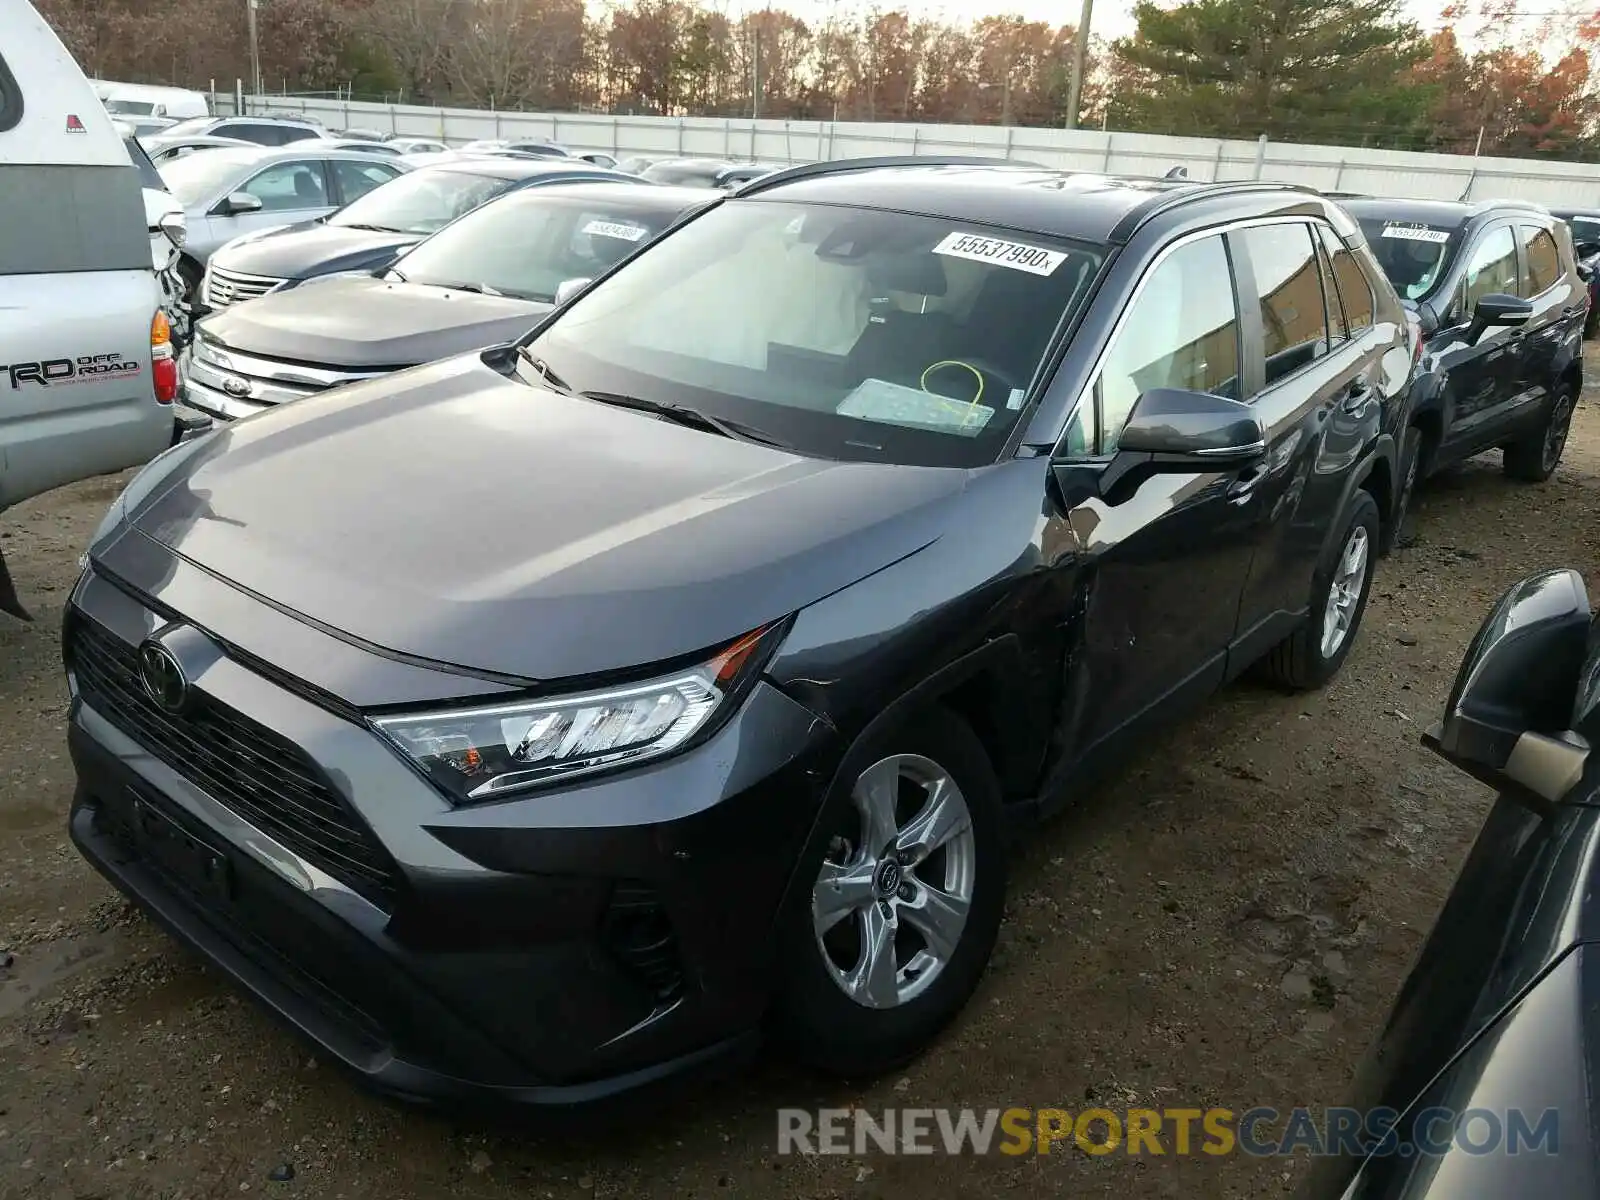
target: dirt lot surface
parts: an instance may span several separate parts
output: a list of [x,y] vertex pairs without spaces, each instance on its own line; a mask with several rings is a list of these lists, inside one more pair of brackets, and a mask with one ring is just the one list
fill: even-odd
[[1291,698],[1246,684],[1232,687],[1122,777],[1039,835],[1016,869],[1001,947],[973,1005],[939,1045],[903,1076],[852,1089],[770,1065],[594,1144],[458,1123],[369,1099],[225,986],[123,902],[73,852],[63,830],[73,781],[62,738],[67,699],[58,659],[59,618],[81,550],[119,483],[97,480],[47,496],[0,517],[0,535],[38,623],[0,622],[0,1091],[0,1196],[90,1198],[256,1195],[314,1197],[856,1197],[1037,1195],[1284,1196],[1304,1173],[1304,1161],[1244,1158],[1092,1156],[1060,1147],[1050,1157],[777,1157],[776,1108],[923,1106],[1250,1105],[1338,1104],[1490,801],[1489,793],[1424,752],[1417,735],[1437,714],[1465,645],[1493,597],[1527,571],[1552,565],[1578,565],[1600,596],[1600,402],[1588,394],[1559,474],[1542,488],[1505,483],[1494,455],[1434,483],[1420,495],[1411,541],[1381,566],[1359,644],[1341,676],[1323,693]]

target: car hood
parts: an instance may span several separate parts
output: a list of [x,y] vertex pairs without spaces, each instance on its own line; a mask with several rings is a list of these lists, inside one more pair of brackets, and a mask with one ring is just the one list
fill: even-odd
[[319,280],[230,307],[203,320],[199,329],[226,347],[248,354],[333,366],[386,367],[417,364],[511,340],[528,331],[552,305],[362,276]]
[[420,235],[395,232],[354,229],[314,222],[305,222],[238,239],[212,257],[217,268],[275,278],[299,279],[333,270],[356,269],[368,264],[375,266],[390,261],[399,251],[421,240]]
[[122,534],[95,552],[114,566],[121,538],[145,537],[278,607],[359,643],[485,674],[543,680],[632,670],[703,651],[787,615],[933,543],[942,528],[943,502],[965,488],[967,471],[816,460],[718,436],[508,379],[473,354],[343,388],[228,425],[175,463],[126,515]]

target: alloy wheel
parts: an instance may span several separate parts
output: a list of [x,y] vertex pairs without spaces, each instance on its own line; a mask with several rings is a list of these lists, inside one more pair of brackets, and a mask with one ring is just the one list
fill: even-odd
[[859,774],[850,795],[859,826],[857,838],[835,837],[813,888],[812,918],[816,941],[830,976],[846,996],[866,1008],[885,1009],[905,1004],[922,994],[948,965],[960,944],[972,905],[976,870],[976,841],[967,800],[951,775],[931,759],[911,753],[886,757]]
[[1364,588],[1370,555],[1370,540],[1365,525],[1356,525],[1351,531],[1337,561],[1325,606],[1320,651],[1324,659],[1332,659],[1344,644],[1354,623]]

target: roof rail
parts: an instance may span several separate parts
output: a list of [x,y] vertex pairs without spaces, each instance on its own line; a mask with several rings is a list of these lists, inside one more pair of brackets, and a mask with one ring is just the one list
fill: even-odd
[[1313,189],[1297,184],[1255,181],[1244,181],[1217,183],[1200,183],[1179,179],[1170,182],[1191,185],[1186,187],[1178,186],[1163,192],[1126,213],[1109,232],[1108,240],[1114,243],[1125,243],[1137,229],[1149,220],[1197,196],[1206,196],[1275,192],[1291,192],[1310,195],[1318,195]]
[[882,168],[959,166],[1022,167],[1050,170],[1041,164],[1020,160],[980,156],[932,155],[903,155],[839,159],[805,164],[784,168],[750,181],[730,193],[736,196],[746,196],[777,186],[804,179],[849,172]]

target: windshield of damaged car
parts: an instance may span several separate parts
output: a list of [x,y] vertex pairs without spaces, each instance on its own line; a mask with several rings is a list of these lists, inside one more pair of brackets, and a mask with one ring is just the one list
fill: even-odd
[[[1030,385],[1058,327],[1084,302],[1104,256],[1100,247],[945,217],[754,199],[729,201],[686,225],[576,300],[525,347],[525,355],[574,392],[607,392],[690,408],[765,432],[800,452],[834,458],[964,467],[992,461],[1025,409]],[[523,377],[535,382],[539,369],[523,368]]]
[[552,303],[561,284],[567,280],[594,278],[670,225],[679,213],[656,204],[564,194],[564,188],[536,188],[495,198],[426,240],[397,261],[394,268],[407,282],[466,288],[533,301]]
[[1426,296],[1444,276],[1459,244],[1459,229],[1418,222],[1362,217],[1359,223],[1371,250],[1388,279],[1402,298],[1416,300]]

